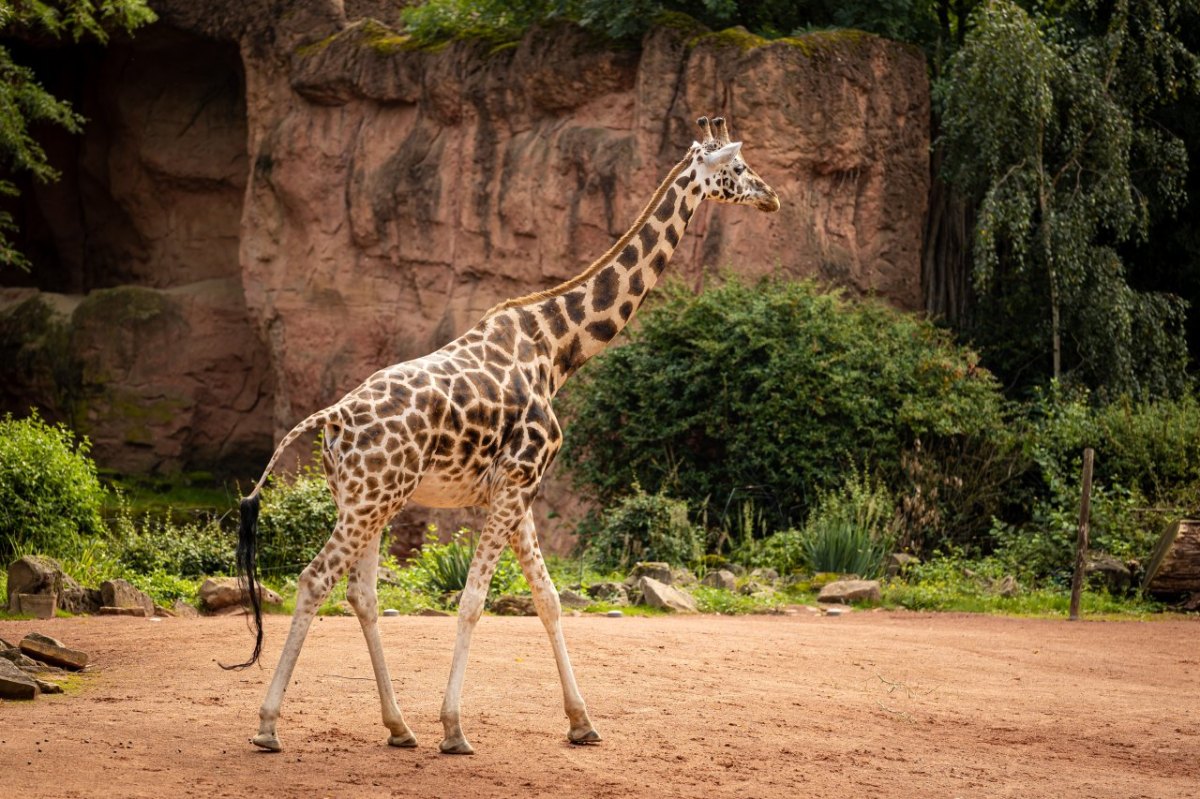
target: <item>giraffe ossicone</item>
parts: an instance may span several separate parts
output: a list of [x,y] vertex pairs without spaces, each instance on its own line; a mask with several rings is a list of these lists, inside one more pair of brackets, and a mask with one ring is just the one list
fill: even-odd
[[768,213],[779,209],[779,198],[746,163],[723,118],[697,120],[703,136],[669,172],[630,229],[584,272],[562,284],[496,305],[470,330],[430,355],[378,371],[336,403],[309,416],[283,437],[253,491],[242,502],[237,561],[253,607],[256,635],[252,656],[237,669],[258,661],[264,637],[255,575],[256,529],[261,488],[283,451],[303,432],[323,428],[322,466],[339,515],[330,539],[300,575],[292,625],[260,711],[260,727],[252,743],[274,752],[282,749],[275,730],[282,700],[311,621],[337,580],[348,574],[347,598],[362,625],[377,685],[389,744],[406,748],[417,744],[395,700],[377,625],[376,578],[381,534],[386,524],[409,500],[435,507],[484,507],[488,513],[460,600],[455,650],[440,719],[444,726],[443,753],[472,753],[460,723],[460,699],[472,632],[482,613],[487,590],[504,545],[512,545],[531,588],[537,612],[550,638],[560,677],[571,743],[599,742],[574,677],[560,625],[561,604],[540,553],[530,507],[544,473],[561,446],[562,432],[550,402],[567,379],[618,335],[656,283],[676,249],[696,208],[704,200],[751,205]]

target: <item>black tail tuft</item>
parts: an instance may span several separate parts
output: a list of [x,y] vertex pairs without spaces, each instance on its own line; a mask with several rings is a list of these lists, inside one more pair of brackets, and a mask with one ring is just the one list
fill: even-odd
[[256,640],[253,652],[250,658],[242,663],[228,666],[219,664],[225,670],[243,669],[257,662],[262,651],[263,637],[262,612],[260,590],[256,577],[257,522],[260,508],[260,495],[256,492],[250,496],[242,499],[240,505],[240,527],[236,555],[238,573],[241,585],[245,590],[253,611]]

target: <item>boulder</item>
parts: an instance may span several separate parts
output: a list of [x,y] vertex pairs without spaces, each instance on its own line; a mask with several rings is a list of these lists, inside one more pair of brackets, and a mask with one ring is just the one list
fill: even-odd
[[1122,594],[1129,590],[1132,583],[1132,575],[1130,570],[1123,562],[1105,552],[1089,552],[1085,565],[1085,574],[1088,578],[1090,583],[1097,583],[1105,588],[1112,594]]
[[58,601],[58,595],[52,592],[35,594],[21,593],[16,595],[18,612],[24,615],[28,615],[38,619],[50,619],[54,617]]
[[8,566],[7,576],[8,605],[10,612],[20,613],[19,595],[24,594],[46,594],[61,595],[68,585],[76,585],[65,574],[59,564],[54,560],[45,556],[29,555],[20,558]]
[[672,571],[672,584],[677,586],[684,587],[694,585],[699,582],[697,578],[689,569],[683,568],[674,568]]
[[46,694],[59,694],[63,693],[63,689],[60,684],[34,677],[34,681],[37,685],[41,693]]
[[22,670],[28,673],[36,673],[45,669],[44,665],[22,653],[20,649],[16,647],[9,647],[0,650],[0,658],[12,663]]
[[628,588],[623,584],[615,582],[601,582],[589,586],[586,592],[593,600],[615,605],[624,605],[629,604]]
[[847,604],[851,602],[862,601],[881,602],[881,593],[880,582],[873,580],[839,580],[827,584],[821,590],[818,596],[818,602]]
[[672,585],[674,577],[671,566],[664,562],[638,562],[633,568],[625,581],[625,585],[637,585],[639,580],[644,577],[648,577],[666,585]]
[[779,575],[776,569],[769,568],[755,568],[750,573],[750,578],[762,582],[774,582],[779,579]]
[[122,579],[104,581],[100,587],[102,607],[123,608],[141,608],[144,616],[149,617],[153,616],[154,608],[153,600],[146,594],[128,582]]
[[587,607],[592,604],[590,599],[577,591],[569,588],[565,588],[559,592],[559,597],[562,607],[575,609]]
[[8,660],[0,659],[0,699],[17,700],[28,700],[36,698],[39,692],[38,684],[35,680]]
[[1006,575],[994,588],[995,592],[1002,597],[1007,598],[1012,598],[1020,594],[1020,586],[1013,575]]
[[59,607],[72,614],[91,613],[96,613],[104,603],[101,591],[98,589],[82,587],[67,587],[59,597]]
[[453,615],[446,611],[433,608],[422,608],[413,615],[425,617],[447,617]]
[[537,612],[532,596],[526,595],[503,595],[494,600],[491,607],[492,612],[497,615],[508,616],[536,616]]
[[641,577],[639,584],[644,604],[651,607],[682,613],[698,613],[698,608],[692,596],[681,589],[663,583],[651,577]]
[[[249,598],[248,593],[237,578],[209,578],[205,580],[199,591],[200,600],[204,608],[211,612],[235,606],[241,606],[248,603]],[[278,594],[259,583],[257,587],[260,600],[266,604],[282,604],[282,599]]]
[[736,590],[736,577],[733,572],[726,569],[720,569],[720,570],[709,572],[701,582],[703,585],[730,591]]
[[745,596],[760,596],[773,593],[774,589],[772,587],[752,578],[743,583],[738,592]]
[[147,615],[145,607],[124,607],[102,606],[97,610],[97,615],[112,616],[120,616],[146,618]]
[[29,633],[21,640],[19,647],[22,652],[32,658],[48,664],[74,670],[84,669],[88,661],[88,654],[78,650],[70,649],[54,638],[36,633]]
[[176,617],[183,618],[197,618],[201,615],[196,607],[182,600],[177,599],[172,607],[172,611]]
[[892,577],[905,574],[911,568],[921,563],[920,559],[913,555],[906,553],[899,552],[891,554],[886,570],[887,576]]

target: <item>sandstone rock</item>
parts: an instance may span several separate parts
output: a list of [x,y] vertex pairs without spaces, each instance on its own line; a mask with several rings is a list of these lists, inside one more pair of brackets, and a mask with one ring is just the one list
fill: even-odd
[[20,558],[9,565],[7,571],[8,605],[10,612],[21,613],[19,597],[22,594],[32,595],[43,594],[61,595],[68,584],[67,578],[60,565],[54,560],[45,556],[29,555]]
[[147,618],[146,608],[142,607],[101,606],[98,610],[96,615],[107,616],[121,616],[143,618]]
[[774,592],[773,588],[758,581],[752,578],[748,578],[737,591],[744,596],[763,596]]
[[447,617],[452,615],[451,613],[441,610],[433,608],[422,608],[414,614],[418,616],[429,617]]
[[32,594],[26,593],[17,594],[18,612],[39,619],[50,619],[54,617],[58,602],[58,596],[53,593]]
[[77,614],[96,613],[103,604],[103,597],[99,589],[80,587],[66,588],[59,598],[59,606],[67,612]]
[[695,585],[699,582],[698,578],[688,569],[684,568],[672,568],[672,580],[671,584],[680,587],[685,587]]
[[176,600],[172,607],[172,611],[176,617],[183,618],[198,618],[200,614],[199,610],[194,606],[182,600]]
[[7,647],[0,650],[0,658],[12,663],[22,670],[28,673],[36,673],[43,670],[44,665],[22,653],[20,649],[16,647]]
[[42,694],[59,694],[63,693],[63,688],[59,684],[46,680],[34,677],[34,681]]
[[87,653],[66,647],[59,641],[53,638],[36,633],[29,633],[21,640],[19,647],[22,652],[32,658],[42,662],[72,670],[79,670],[85,667],[88,661]]
[[1120,594],[1128,591],[1132,583],[1132,575],[1130,569],[1122,562],[1109,554],[1097,551],[1089,552],[1085,565],[1085,575],[1093,582],[1097,582],[1113,594]]
[[537,616],[537,611],[532,596],[524,595],[503,595],[495,599],[492,604],[491,610],[494,614],[504,616]]
[[16,645],[12,643],[1,637],[0,638],[0,650],[16,648]]
[[736,590],[736,578],[732,571],[725,569],[709,572],[702,581],[703,585],[730,591]]
[[[199,591],[199,597],[204,608],[210,611],[215,611],[234,606],[240,606],[248,604],[249,597],[248,593],[237,578],[209,578],[204,581]],[[257,586],[260,599],[264,604],[282,604],[282,598],[275,592],[259,583]]]
[[100,588],[102,606],[121,608],[141,608],[146,617],[153,616],[154,605],[152,599],[146,594],[125,580],[121,579],[102,581]]
[[771,583],[776,581],[780,578],[776,569],[767,567],[768,568],[755,568],[750,573],[750,579],[759,581],[765,583]]
[[583,608],[593,604],[589,598],[570,588],[566,588],[558,592],[562,608]]
[[840,580],[826,584],[821,590],[818,596],[818,602],[839,603],[847,603],[859,601],[877,602],[881,601],[881,593],[880,582],[873,580]]
[[886,570],[887,576],[892,577],[905,574],[911,568],[921,563],[919,558],[908,553],[896,552],[891,555]]
[[644,604],[652,607],[680,613],[697,613],[698,609],[694,599],[687,593],[681,589],[663,583],[650,577],[640,577],[640,585]]
[[634,565],[625,581],[625,585],[638,585],[641,578],[648,577],[668,586],[673,583],[674,575],[670,564],[663,562],[639,562]]
[[34,679],[7,660],[0,659],[0,699],[17,700],[27,700],[36,698],[39,692],[38,684]]
[[615,582],[600,582],[588,587],[587,594],[595,600],[611,604],[622,605],[629,603],[628,589],[624,584]]

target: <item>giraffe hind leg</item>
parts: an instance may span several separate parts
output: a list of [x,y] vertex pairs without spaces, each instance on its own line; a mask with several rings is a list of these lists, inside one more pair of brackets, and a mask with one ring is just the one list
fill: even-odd
[[350,571],[347,594],[347,600],[353,608],[361,624],[366,641],[380,697],[383,722],[390,732],[388,740],[389,745],[407,748],[417,746],[416,737],[406,723],[398,706],[390,678],[378,628],[377,573],[379,554],[379,532]]
[[261,709],[259,732],[250,740],[253,744],[269,751],[280,752],[282,747],[276,733],[276,725],[284,695],[308,630],[315,615],[337,581],[362,554],[363,550],[375,537],[369,534],[364,535],[357,522],[351,522],[344,513],[339,513],[339,518],[333,534],[310,564],[304,569],[299,578],[296,605],[290,630]]

